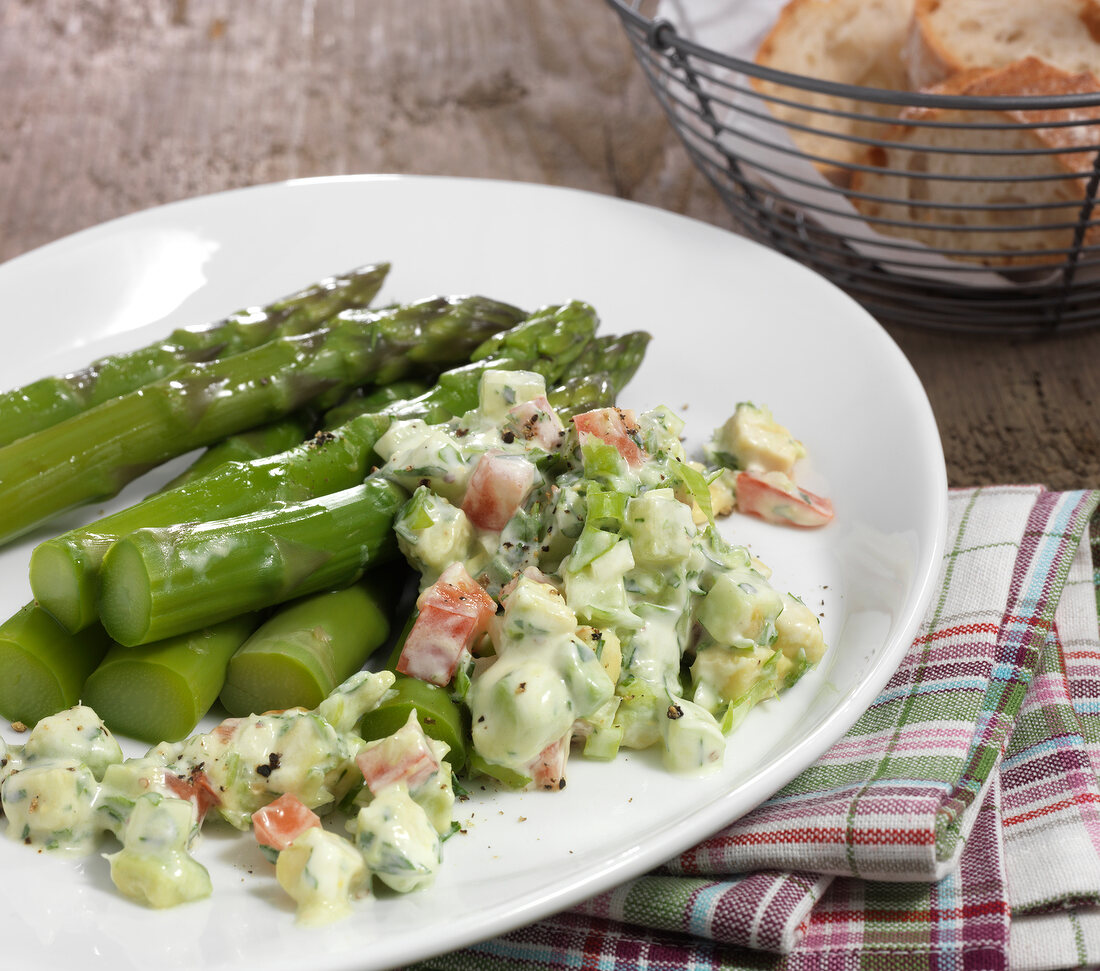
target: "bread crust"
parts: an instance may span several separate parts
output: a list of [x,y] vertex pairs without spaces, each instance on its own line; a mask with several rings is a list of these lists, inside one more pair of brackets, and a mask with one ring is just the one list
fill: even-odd
[[963,70],[963,66],[951,53],[932,26],[931,17],[939,7],[941,0],[916,0],[912,17],[902,49],[902,58],[907,70],[910,87],[919,90],[941,82],[951,75]]
[[[802,76],[836,81],[860,87],[904,90],[908,78],[899,58],[914,0],[789,0],[757,50],[755,63]],[[798,108],[771,101],[762,102],[779,122],[815,128],[815,132],[789,128],[790,137],[802,152],[821,159],[814,164],[833,182],[847,183],[845,165],[856,161],[862,153],[862,145],[846,140],[853,136],[879,138],[898,112],[894,107],[855,99],[833,97],[754,78],[751,84],[760,95],[797,102]],[[813,110],[814,108],[861,114],[863,119],[848,119]],[[857,26],[874,35],[865,38],[853,31]]]
[[[1057,57],[1050,51],[1043,51],[1043,37],[1024,38],[1020,50],[1008,57],[991,42],[989,55],[978,60],[961,38],[953,36],[936,22],[936,16],[942,9],[955,11],[958,16],[964,16],[973,5],[971,0],[915,0],[912,18],[902,48],[902,56],[908,73],[909,85],[913,90],[921,90],[966,70],[1003,67],[1029,56],[1037,56],[1056,67],[1072,72],[1084,68],[1100,75],[1100,0],[1061,0],[1056,4],[1060,31],[1066,31],[1076,22],[1078,32],[1075,37],[1063,37],[1077,50],[1072,63]],[[983,23],[982,37],[994,35],[1002,24]],[[979,19],[982,10],[971,12],[972,19]],[[1005,4],[1005,14],[1011,16],[1011,5]],[[1050,3],[1050,0],[1029,0],[1038,4]],[[1046,7],[1049,16],[1053,16],[1052,7]]]
[[[926,93],[975,97],[1049,97],[1100,93],[1100,78],[1089,72],[1071,74],[1034,57],[1028,57],[1000,69],[977,69],[961,72],[927,89]],[[1090,123],[1100,122],[1100,107],[1076,107],[1061,109],[1011,109],[998,112],[1002,117],[1022,125],[1056,125],[1060,127],[1033,128],[1034,136],[1045,148],[1070,150],[1081,149],[1100,142],[1100,127]],[[1069,173],[1091,168],[1091,159],[1077,152],[1053,156]],[[900,114],[900,120],[931,119],[943,114],[944,109],[908,108]]]
[[[1100,143],[1100,106],[1065,109],[1014,109],[974,113],[952,108],[910,108],[903,111],[889,138],[902,146],[868,150],[863,161],[881,171],[856,172],[851,184],[853,205],[868,218],[900,221],[904,226],[872,225],[878,232],[891,236],[912,238],[938,249],[1000,250],[1004,255],[972,257],[962,252],[952,258],[1001,267],[1061,262],[1065,254],[1020,256],[1013,251],[1069,248],[1074,238],[1074,227],[1054,229],[1051,223],[1073,223],[1078,217],[1093,159],[1091,152],[1072,151]],[[1100,79],[1090,73],[1069,74],[1036,58],[1027,58],[1002,68],[963,71],[925,90],[935,94],[986,97],[1025,97],[1100,93]],[[986,176],[989,180],[969,183],[960,201],[955,183],[910,177],[905,172],[938,175]],[[934,121],[964,124],[968,128],[914,128],[905,122]],[[959,222],[960,210],[947,207],[956,202],[988,208],[965,210],[965,222]],[[1005,201],[1022,203],[1025,207],[1006,216]],[[965,154],[965,149],[1004,151],[1002,155]],[[1009,127],[999,131],[978,128],[981,124],[1008,123]],[[889,203],[859,198],[856,193],[889,197]],[[963,148],[962,154],[946,154],[922,149]],[[1010,126],[1052,125],[1072,121],[1069,127],[1014,128]],[[1036,175],[1068,176],[1045,182],[1029,181]],[[1085,242],[1092,243],[1099,237],[1095,226],[1087,230]],[[1040,202],[1058,207],[1048,210],[1025,208]],[[949,230],[933,228],[953,221],[957,224]],[[910,205],[914,200],[934,205]],[[1026,154],[1035,149],[1048,154]]]

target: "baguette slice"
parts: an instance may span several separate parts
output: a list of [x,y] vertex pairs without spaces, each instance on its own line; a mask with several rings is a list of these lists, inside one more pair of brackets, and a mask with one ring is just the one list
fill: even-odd
[[[905,90],[908,78],[900,57],[912,11],[914,0],[790,0],[756,53],[757,64],[809,77],[866,87]],[[817,167],[845,182],[847,173],[835,173],[833,163],[850,163],[862,156],[864,146],[843,139],[852,136],[881,138],[886,126],[876,118],[889,122],[896,116],[897,108],[854,99],[833,97],[756,79],[752,83],[758,93],[798,103],[795,108],[772,101],[765,102],[773,115],[784,123],[805,125],[819,131],[808,132],[790,128],[790,136],[801,151],[821,158]],[[871,116],[870,120],[845,119],[814,111],[813,107],[860,113]]]
[[1095,0],[916,0],[913,16],[903,52],[912,89],[921,89],[940,82],[952,75],[970,69],[1003,67],[1032,55],[1070,73],[1090,72],[1100,76],[1100,3]]
[[[1073,224],[1079,217],[1095,153],[1070,150],[1100,143],[1100,108],[1049,110],[978,111],[922,108],[904,110],[890,138],[902,147],[871,149],[865,160],[878,170],[855,173],[850,192],[887,197],[891,202],[878,202],[852,196],[852,202],[865,217],[902,221],[905,226],[872,225],[879,233],[916,240],[938,250],[996,251],[994,255],[953,254],[952,258],[997,267],[1018,267],[1062,262],[1066,254],[1021,255],[1021,251],[1070,248],[1075,227],[1055,228],[1050,224]],[[927,90],[931,93],[977,96],[1036,96],[1100,92],[1100,80],[1091,73],[1068,74],[1035,58],[1026,58],[1004,68],[965,72]],[[906,121],[932,121],[970,126],[1006,123],[1010,126],[1072,121],[1074,127],[989,130],[909,127]],[[943,149],[1008,151],[1006,155],[944,154]],[[996,206],[1054,204],[1057,208],[1005,210]],[[979,181],[947,182],[933,176],[977,176]],[[944,209],[935,204],[983,207],[972,209]],[[1097,235],[1095,227],[1086,232],[1085,243],[1094,242]],[[1059,176],[1051,181],[1024,181],[1033,176]],[[1050,154],[1023,155],[1018,153],[1037,150]]]

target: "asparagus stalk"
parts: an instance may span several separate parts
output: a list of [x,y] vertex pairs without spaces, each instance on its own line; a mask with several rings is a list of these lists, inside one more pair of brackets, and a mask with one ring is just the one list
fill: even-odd
[[139,649],[114,644],[84,685],[83,701],[97,712],[111,730],[151,744],[182,739],[188,735],[217,699],[230,660],[256,627],[259,618],[254,615],[243,615],[206,628],[144,646]]
[[[226,438],[208,448],[181,473],[158,490],[163,492],[210,474],[227,462],[246,462],[287,451],[302,443],[316,426],[316,418],[311,408],[304,411]],[[352,396],[356,402],[362,402],[373,411],[382,409],[394,402],[420,395],[429,389],[430,384],[422,380],[406,379],[368,389],[360,388],[353,389]]]
[[314,425],[314,420],[308,413],[297,413],[288,417],[225,438],[203,451],[196,460],[181,473],[160,488],[157,493],[166,492],[180,485],[206,476],[227,462],[246,462],[281,452],[294,447],[308,437],[310,430]]
[[353,582],[368,568],[392,558],[397,549],[392,530],[393,518],[408,496],[404,490],[375,474],[358,486],[301,503],[271,507],[231,519],[140,529],[119,540],[108,551],[102,563],[99,609],[103,626],[116,641],[127,646],[145,644],[328,588]]
[[[40,544],[31,555],[30,578],[35,598],[70,631],[79,630],[96,620],[97,576],[105,552],[116,540],[138,528],[237,516],[274,502],[296,502],[361,483],[371,467],[374,444],[394,418],[423,417],[440,421],[475,407],[481,373],[489,367],[540,369],[552,382],[595,334],[597,320],[591,308],[578,302],[538,312],[491,345],[478,348],[479,362],[443,373],[434,389],[409,402],[395,403],[381,412],[365,414],[286,452],[245,464],[234,463],[223,466],[214,473]],[[566,350],[554,356],[563,344]]]
[[183,364],[206,361],[246,351],[280,336],[306,333],[345,309],[367,307],[380,288],[388,272],[388,262],[361,267],[346,274],[328,278],[262,308],[248,308],[201,327],[177,329],[165,339],[133,351],[101,358],[80,371],[42,379],[0,395],[0,446],[49,427],[104,402],[164,378]]
[[446,757],[456,773],[464,767],[467,756],[466,738],[468,731],[462,710],[446,688],[397,673],[394,684],[377,707],[364,715],[358,727],[358,734],[367,741],[384,738],[392,734],[404,725],[414,710],[425,733],[430,737],[444,742],[450,747]]
[[0,542],[15,537],[63,511],[86,502],[113,496],[128,482],[167,459],[292,412],[329,391],[340,394],[365,381],[385,383],[466,355],[486,336],[516,325],[522,313],[507,305],[476,297],[457,299],[436,298],[387,312],[346,311],[338,316],[341,325],[277,339],[227,359],[191,365],[141,389],[110,400],[54,426],[0,448]]
[[291,707],[315,708],[333,689],[360,668],[389,635],[389,613],[385,585],[369,574],[364,580],[343,588],[316,593],[283,606],[259,627],[230,659],[219,697],[228,714],[238,716]]
[[[488,369],[522,369],[539,372],[550,383],[558,380],[569,370],[577,370],[580,359],[593,344],[607,345],[606,340],[592,340],[599,322],[595,312],[589,305],[579,301],[543,308],[518,326],[484,341],[471,356],[471,363],[454,368],[439,375],[435,385],[428,393],[404,403],[396,402],[383,410],[395,419],[423,418],[429,422],[442,422],[476,407],[481,376]],[[341,408],[326,413],[325,424],[331,428],[339,421],[344,429],[357,417],[372,412],[371,401],[348,400]],[[589,353],[587,360],[593,361],[603,356]]]
[[565,419],[586,411],[614,404],[618,394],[632,378],[640,365],[651,337],[646,332],[631,332],[624,335],[599,338],[591,342],[572,367],[579,373],[548,391],[548,400],[559,416]]
[[0,626],[0,715],[11,721],[20,721],[29,726],[47,716],[77,704],[85,680],[97,666],[110,646],[110,640],[99,624],[89,627],[77,634],[68,634],[46,610],[29,603]]
[[335,428],[362,414],[377,412],[396,402],[407,400],[423,395],[431,389],[431,383],[414,380],[404,380],[369,389],[361,388],[355,389],[338,405],[328,410],[323,417],[324,427]]

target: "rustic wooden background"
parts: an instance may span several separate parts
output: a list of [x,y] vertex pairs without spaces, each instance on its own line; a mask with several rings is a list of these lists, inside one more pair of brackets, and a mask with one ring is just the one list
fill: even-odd
[[[468,175],[563,185],[638,200],[732,228],[709,186],[694,172],[635,66],[617,20],[602,0],[66,0],[0,0],[0,261],[112,217],[192,195],[295,177],[368,172]],[[1037,343],[947,337],[911,330],[890,329],[925,384],[940,426],[952,485],[1039,481],[1057,489],[1100,485],[1100,332]]]

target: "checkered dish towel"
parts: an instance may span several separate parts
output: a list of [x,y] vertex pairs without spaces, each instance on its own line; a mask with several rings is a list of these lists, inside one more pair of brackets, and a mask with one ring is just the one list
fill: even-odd
[[1036,487],[1015,486],[951,492],[947,543],[938,589],[911,649],[888,684],[851,730],[814,765],[752,813],[657,870],[544,921],[426,963],[422,968],[488,971],[500,968],[609,971],[766,968],[793,971],[956,969],[1032,971],[1100,964],[1100,637],[1097,620],[1100,553],[1100,492],[1051,493]]

